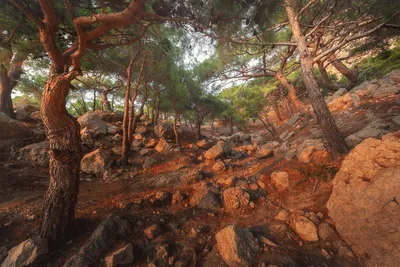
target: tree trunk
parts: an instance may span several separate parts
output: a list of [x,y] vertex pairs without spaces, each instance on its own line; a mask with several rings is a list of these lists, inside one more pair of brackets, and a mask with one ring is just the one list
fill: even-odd
[[234,133],[234,124],[233,126],[234,122],[233,124],[233,118],[231,115],[229,118],[230,133],[232,136]]
[[356,86],[358,82],[358,72],[357,68],[353,70],[353,69],[348,68],[343,62],[337,59],[335,55],[331,55],[329,58],[331,64],[342,74],[348,78],[348,84],[346,85],[346,89],[349,90]]
[[93,113],[96,109],[96,92],[94,89],[93,94],[93,108],[92,106]]
[[175,114],[174,118],[174,122],[173,127],[176,143],[178,147],[178,150],[181,151],[181,147],[179,135],[177,128],[177,123],[179,116],[179,115],[176,108],[176,103],[174,102],[172,103]]
[[296,41],[300,57],[300,61],[303,81],[307,89],[307,93],[318,121],[331,149],[333,157],[336,158],[338,154],[345,153],[349,151],[348,147],[343,137],[334,121],[327,105],[319,88],[312,72],[313,62],[308,50],[306,40],[301,31],[297,16],[292,5],[293,0],[285,0],[286,4],[285,8],[295,41]]
[[11,118],[15,119],[15,113],[14,113],[12,101],[11,94],[13,88],[11,86],[10,80],[8,76],[6,68],[4,66],[0,65],[0,112],[2,112],[6,114]]
[[101,97],[103,105],[104,106],[106,111],[112,111],[112,108],[110,103],[107,97],[108,92],[103,91],[101,94]]
[[333,84],[329,81],[329,77],[327,72],[324,66],[322,61],[318,61],[317,63],[319,71],[320,71],[322,79],[322,85],[326,88],[331,91],[336,91],[341,88],[340,87],[340,86]]
[[50,240],[59,240],[64,239],[70,227],[75,215],[75,206],[77,199],[79,184],[79,179],[80,163],[82,156],[80,140],[80,128],[79,124],[74,117],[69,114],[66,109],[66,98],[71,85],[71,78],[63,75],[50,76],[47,82],[43,94],[41,106],[41,114],[43,122],[50,145],[50,179],[48,191],[45,196],[42,213],[42,219],[40,227],[40,235]]
[[210,123],[211,128],[212,132],[215,132],[214,124],[214,120],[211,120]]
[[308,111],[305,105],[297,98],[295,88],[279,70],[277,73],[276,71],[276,77],[281,84],[288,90],[288,97],[291,102],[296,109],[298,111],[305,114],[308,114]]
[[155,124],[156,126],[158,123],[159,116],[160,110],[160,91],[161,90],[157,89],[157,100],[156,109]]
[[86,103],[84,97],[82,90],[83,89],[80,89],[80,93],[82,102],[81,106],[82,106],[84,113],[87,113],[88,111]]
[[267,119],[268,124],[265,122],[264,121],[261,117],[262,116],[258,116],[259,120],[261,121],[264,126],[273,137],[275,134],[275,130],[272,125],[268,122],[268,121]]
[[132,70],[134,61],[134,58],[132,58],[127,69],[127,82],[124,99],[124,112],[122,130],[123,130],[122,149],[122,153],[121,158],[120,160],[122,165],[127,165],[128,163],[128,154],[130,150],[130,143],[129,131],[130,127],[129,126],[130,122],[129,117],[130,119],[130,114],[129,110],[130,106],[129,103],[130,99],[131,81]]
[[196,115],[195,122],[196,136],[197,140],[200,140],[201,136],[201,123],[199,118],[197,114]]
[[272,107],[273,105],[273,108],[277,117],[280,122],[282,121],[282,119],[279,109],[279,104],[274,101]]

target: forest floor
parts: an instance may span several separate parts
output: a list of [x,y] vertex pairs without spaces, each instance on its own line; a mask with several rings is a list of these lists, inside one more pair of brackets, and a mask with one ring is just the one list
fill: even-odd
[[[325,206],[332,189],[332,180],[328,173],[331,171],[336,172],[340,169],[342,158],[334,160],[322,156],[318,162],[304,163],[294,160],[288,161],[278,156],[261,160],[252,155],[231,162],[231,167],[224,171],[213,171],[210,164],[196,159],[203,152],[190,150],[190,145],[196,141],[193,133],[187,133],[183,141],[183,153],[152,154],[161,163],[145,171],[140,167],[143,160],[139,158],[131,158],[132,165],[124,170],[125,178],[106,183],[82,176],[73,232],[66,242],[51,252],[48,266],[60,266],[80,249],[81,245],[89,238],[98,224],[111,213],[120,214],[129,218],[134,226],[131,236],[117,242],[110,252],[133,240],[135,255],[135,266],[148,266],[148,256],[142,248],[159,241],[150,241],[143,236],[143,230],[154,223],[161,222],[165,229],[163,234],[159,238],[170,244],[184,244],[195,253],[195,263],[187,266],[226,266],[215,247],[215,234],[227,225],[236,224],[266,235],[271,240],[276,243],[278,247],[266,248],[257,261],[263,263],[267,262],[277,266],[361,266],[356,257],[336,257],[322,256],[321,250],[329,251],[342,241],[332,241],[304,242],[284,223],[277,221],[274,217],[283,209],[292,211],[298,210],[323,214],[323,218],[328,218],[327,210]],[[10,248],[31,237],[38,235],[40,222],[42,201],[48,185],[48,169],[15,161],[0,162],[0,246]],[[191,206],[189,201],[197,185],[169,184],[165,187],[153,182],[159,178],[166,179],[175,175],[182,175],[181,170],[202,168],[206,181],[223,185],[232,177],[238,177],[252,181],[260,181],[265,184],[264,195],[254,200],[254,205],[239,210],[214,212],[203,211]],[[342,122],[341,131],[347,136],[360,130],[367,124],[367,112],[387,121],[400,114],[400,106],[392,96],[378,101],[370,101],[362,103],[350,112],[346,112],[347,108],[334,111],[335,120]],[[151,201],[159,190],[174,193],[180,191],[189,196],[181,202],[173,204],[156,204]],[[290,188],[282,193],[276,191],[271,183],[270,174],[275,171],[286,171],[290,176]],[[316,123],[314,118],[300,129],[292,139],[300,140],[310,138],[312,128]],[[246,128],[250,133],[262,130],[259,124],[249,123]],[[283,124],[278,129],[276,136],[292,128]],[[212,134],[208,127],[203,133]],[[324,174],[317,178],[316,173]],[[271,136],[271,141],[277,139]],[[113,167],[116,172],[119,167]]]

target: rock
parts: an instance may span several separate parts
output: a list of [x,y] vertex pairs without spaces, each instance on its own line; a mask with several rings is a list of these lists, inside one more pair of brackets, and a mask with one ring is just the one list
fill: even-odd
[[104,172],[112,166],[113,160],[110,155],[109,152],[102,148],[99,148],[85,155],[84,156],[81,161],[81,170],[86,173],[89,174],[95,175],[98,177],[102,177]]
[[276,221],[277,220],[282,221],[288,221],[290,217],[290,213],[288,211],[282,210],[275,216]]
[[248,206],[250,202],[250,197],[249,193],[238,187],[233,187],[227,189],[223,192],[224,206],[227,210],[238,209],[242,207]]
[[98,259],[102,255],[120,238],[126,237],[130,232],[130,226],[128,221],[114,214],[110,214],[107,218],[103,220],[100,224],[95,230],[89,240],[80,248],[79,252],[72,257],[65,263],[64,267],[87,266],[93,266]]
[[32,120],[30,116],[33,112],[38,112],[39,110],[39,108],[35,106],[28,104],[22,104],[20,105],[16,105],[15,110],[15,115],[17,120],[26,121],[30,121]]
[[233,225],[225,228],[218,232],[215,237],[217,242],[219,253],[226,264],[231,267],[243,267],[248,266],[253,264],[256,258],[256,254],[259,249],[257,241],[250,232],[249,230]]
[[256,157],[259,159],[264,159],[273,156],[274,152],[270,145],[268,144],[264,144],[266,145],[261,146],[257,151]]
[[149,151],[151,150],[144,148],[142,149],[141,149],[139,153],[141,157],[142,156],[143,156],[151,152]]
[[311,221],[305,217],[300,215],[294,214],[293,213],[290,219],[290,226],[299,236],[303,241],[310,241],[310,242],[319,240],[317,232],[317,228],[315,224]]
[[332,110],[340,109],[344,109],[348,108],[352,106],[358,106],[360,101],[360,98],[357,94],[353,93],[347,93],[343,95],[338,97],[335,97],[328,103],[328,107]]
[[216,194],[209,188],[205,186],[200,186],[202,187],[198,188],[190,200],[190,205],[199,207],[201,209],[215,211],[221,210],[222,206]]
[[282,132],[279,137],[279,140],[283,141],[283,142],[291,138],[294,134],[294,132],[290,132],[287,130],[283,132]]
[[203,139],[201,140],[197,142],[196,141],[196,145],[197,147],[205,149],[209,147],[209,144],[206,139]]
[[149,131],[148,130],[145,126],[138,126],[137,128],[136,126],[135,133],[136,133],[144,135],[145,134]]
[[44,167],[49,166],[49,162],[50,158],[49,153],[49,142],[47,141],[43,141],[43,142],[31,144],[20,149],[17,154],[17,158],[26,162],[31,162]]
[[400,173],[400,131],[383,136],[381,140],[370,138],[365,140],[350,152],[342,163],[342,167],[334,178],[332,193],[327,203],[330,217],[334,220],[337,231],[346,242],[351,245],[354,252],[366,262],[366,266],[400,266],[400,256],[398,252],[400,247],[400,217],[398,199],[400,192],[400,185],[399,181]]
[[142,166],[142,168],[146,170],[147,169],[148,169],[157,164],[157,160],[151,157],[146,157]]
[[175,137],[173,129],[172,123],[171,123],[167,121],[159,124],[154,127],[154,131],[155,135],[159,138],[172,139]]
[[291,126],[295,124],[299,119],[300,118],[299,115],[295,115],[293,116],[288,120],[287,120],[286,124],[287,126]]
[[154,148],[152,147],[156,146],[157,142],[157,140],[152,138],[150,139],[149,139],[145,146],[147,148]]
[[106,125],[107,133],[107,134],[111,135],[120,134],[122,133],[122,127],[118,125],[108,124]]
[[142,134],[135,134],[134,137],[135,140],[143,140],[144,136],[143,138]]
[[400,70],[395,70],[378,80],[374,80],[365,82],[358,86],[350,91],[360,96],[364,96],[373,98],[378,97],[383,97],[392,96],[396,95],[400,93],[399,78],[400,80]]
[[81,130],[80,135],[81,141],[83,146],[84,145],[88,146],[90,147],[94,145],[94,142],[91,136],[90,131],[86,128],[85,128]]
[[131,244],[126,245],[126,246],[115,251],[110,255],[105,258],[105,263],[107,267],[115,267],[121,265],[128,264],[132,263],[133,259],[134,259],[133,248],[132,244]]
[[119,134],[118,133],[114,135],[111,139],[113,143],[117,143],[121,142],[123,137]]
[[133,140],[131,145],[133,146],[131,147],[137,148],[141,147],[143,144],[141,141],[137,140]]
[[318,236],[323,240],[331,240],[336,234],[335,230],[328,224],[326,223],[321,223],[318,228]]
[[80,124],[81,128],[82,129],[87,128],[93,138],[98,136],[107,134],[107,126],[98,113],[92,112],[87,112],[82,116],[78,118],[78,123]]
[[160,235],[162,232],[162,230],[159,224],[154,224],[144,230],[144,232],[145,236],[149,239],[153,239]]
[[323,140],[317,139],[307,139],[303,141],[303,142],[297,149],[297,157],[299,161],[305,163],[309,163],[312,159],[312,154],[317,151],[326,151],[326,150],[322,141]]
[[251,140],[251,136],[250,134],[246,134],[242,132],[238,132],[236,133],[231,136],[231,140],[237,143],[250,142]]
[[337,90],[333,95],[333,97],[338,97],[342,96],[347,93],[347,89],[345,88],[341,88]]
[[226,167],[224,162],[220,160],[218,160],[212,167],[213,171],[217,172],[226,170]]
[[123,113],[122,116],[120,114],[112,112],[113,111],[107,111],[97,110],[93,113],[97,115],[104,121],[109,122],[121,122],[123,117]]
[[167,152],[171,151],[171,147],[172,148],[170,144],[163,138],[161,138],[158,142],[156,146],[155,145],[155,150],[160,153],[163,152]]
[[39,110],[37,111],[32,112],[29,116],[30,120],[37,122],[41,121],[42,119],[40,111]]
[[397,117],[393,117],[392,120],[398,125],[400,125],[400,116],[395,116]]
[[34,136],[32,131],[22,123],[9,117],[4,113],[0,112],[0,150],[7,149],[14,145],[25,144],[30,141],[33,140]]
[[273,172],[271,175],[271,179],[272,183],[274,186],[278,191],[282,191],[286,190],[289,186],[289,174],[285,172]]
[[217,144],[212,147],[204,153],[204,157],[209,160],[214,160],[223,156],[230,153],[232,149],[232,147],[229,143],[221,141],[218,141]]
[[380,138],[389,132],[386,129],[390,128],[390,124],[384,122],[382,119],[378,118],[374,118],[374,120],[372,121],[361,130],[345,138],[346,143],[350,146],[353,147],[357,145],[363,141],[364,140],[368,138],[374,137],[375,138]]
[[38,236],[27,240],[21,243],[10,250],[7,257],[1,265],[1,267],[12,267],[27,266],[31,264],[37,264],[41,259],[44,255],[48,253],[48,244],[47,239]]
[[201,170],[202,169],[188,169],[183,178],[185,184],[192,184],[203,180],[204,178],[203,174]]

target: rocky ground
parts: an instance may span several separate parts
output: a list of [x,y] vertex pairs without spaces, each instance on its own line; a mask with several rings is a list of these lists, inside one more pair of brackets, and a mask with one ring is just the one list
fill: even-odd
[[144,117],[136,131],[129,168],[118,166],[117,161],[121,152],[121,117],[114,113],[97,111],[80,117],[82,143],[85,155],[82,161],[81,184],[75,223],[72,233],[63,245],[50,248],[45,239],[37,237],[40,221],[41,205],[48,183],[48,146],[37,110],[29,106],[17,107],[17,121],[0,114],[1,163],[0,171],[0,258],[1,266],[21,266],[30,262],[42,266],[400,266],[400,230],[399,226],[400,172],[400,71],[395,71],[381,79],[363,84],[349,92],[342,89],[326,99],[338,125],[350,146],[355,148],[345,157],[332,160],[316,120],[296,115],[284,122],[277,124],[277,135],[273,136],[253,125],[250,132],[237,132],[231,136],[223,135],[224,129],[220,128],[214,133],[206,129],[207,137],[200,141],[195,140],[194,133],[182,124],[183,152],[177,152],[171,125],[167,121],[153,127]]

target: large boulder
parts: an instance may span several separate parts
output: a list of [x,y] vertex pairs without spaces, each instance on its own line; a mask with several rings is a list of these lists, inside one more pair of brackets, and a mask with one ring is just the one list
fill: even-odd
[[163,138],[161,138],[158,142],[156,146],[155,145],[155,150],[160,153],[165,152],[169,152],[171,150],[172,146]]
[[82,158],[81,163],[81,170],[86,173],[89,174],[95,175],[98,177],[102,177],[103,173],[108,169],[110,168],[113,162],[113,160],[109,152],[102,148],[99,148],[87,154]]
[[17,158],[26,162],[31,162],[33,163],[44,167],[49,165],[50,156],[49,155],[49,149],[50,149],[48,141],[43,141],[43,142],[31,144],[22,148],[18,150],[17,157]]
[[102,120],[108,122],[118,122],[122,121],[123,116],[121,116],[118,114],[111,111],[107,111],[97,110],[93,113],[99,115]]
[[65,263],[64,267],[87,266],[94,266],[96,262],[99,258],[102,255],[120,238],[126,237],[130,232],[130,226],[128,221],[114,214],[110,214],[107,218],[103,220],[93,233],[89,240],[80,248],[79,252],[72,257]]
[[1,267],[12,267],[29,266],[38,263],[44,255],[48,253],[48,244],[47,239],[38,236],[27,240],[21,243],[15,247],[10,250],[7,257],[1,265]]
[[231,225],[223,229],[217,233],[215,237],[217,242],[219,253],[226,264],[231,267],[242,267],[249,266],[253,264],[256,258],[256,254],[259,249],[258,243],[249,230],[244,228],[241,228],[235,225]]
[[25,121],[32,121],[32,119],[30,115],[34,112],[40,111],[39,110],[39,108],[35,106],[28,104],[19,104],[21,105],[16,105],[15,110],[16,119],[18,120]]
[[360,97],[357,94],[353,93],[347,93],[343,95],[335,97],[328,103],[328,106],[330,110],[345,109],[352,106],[359,106],[360,101]]
[[81,129],[87,128],[87,129],[90,133],[92,137],[96,137],[100,135],[104,135],[107,134],[107,126],[103,120],[101,118],[100,114],[97,112],[87,112],[82,116],[78,118],[78,122],[79,122]]
[[273,172],[271,175],[271,179],[272,183],[274,186],[278,191],[282,191],[286,190],[289,186],[289,174],[285,172],[281,171],[277,171],[279,172]]
[[400,266],[400,216],[399,207],[400,185],[399,181],[400,175],[400,132],[383,135],[382,140],[371,138],[365,140],[351,151],[344,160],[341,168],[333,180],[333,189],[327,205],[330,217],[334,220],[337,231],[347,243],[351,245],[354,252],[365,261],[365,266]]
[[14,145],[22,144],[30,141],[34,139],[34,133],[26,126],[22,123],[9,117],[4,113],[0,112],[0,150],[6,149]]
[[230,153],[232,149],[232,147],[230,143],[222,141],[217,141],[219,142],[204,153],[204,157],[209,160],[214,160],[218,158],[221,158],[222,156]]
[[351,91],[360,96],[373,97],[381,97],[392,96],[396,95],[400,93],[400,70],[395,70],[378,80],[374,80],[362,83],[362,84],[352,89]]
[[382,119],[378,118],[374,118],[371,122],[362,129],[359,131],[355,133],[348,136],[345,140],[348,145],[353,147],[360,143],[364,140],[371,137],[376,138],[380,138],[389,132],[386,130],[390,128],[390,123],[385,123]]

